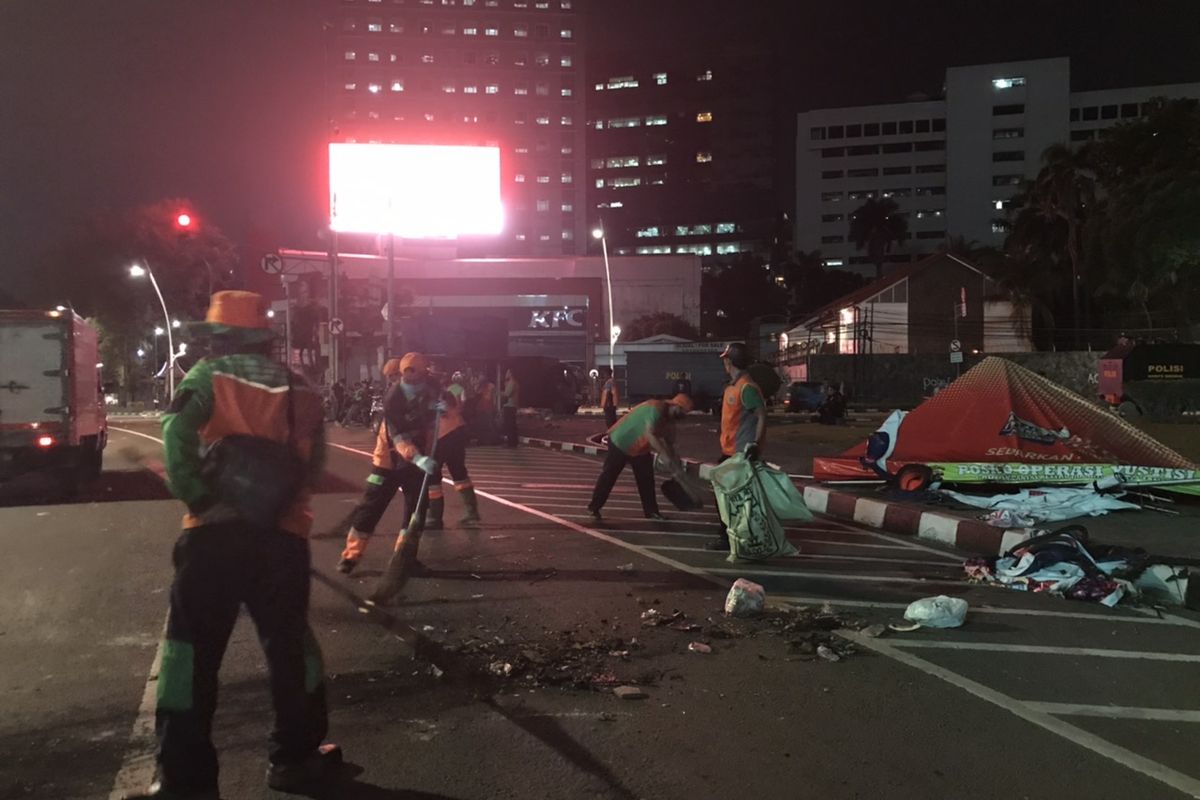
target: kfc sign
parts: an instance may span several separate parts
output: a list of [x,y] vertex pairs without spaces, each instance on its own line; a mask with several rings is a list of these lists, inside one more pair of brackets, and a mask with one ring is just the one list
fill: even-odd
[[585,324],[584,319],[585,310],[581,307],[571,309],[560,309],[530,310],[530,317],[527,328],[534,330],[572,329],[583,329]]

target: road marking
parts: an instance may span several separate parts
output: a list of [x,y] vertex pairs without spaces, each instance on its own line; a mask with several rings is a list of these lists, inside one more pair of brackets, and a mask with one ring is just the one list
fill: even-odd
[[[804,560],[822,560],[868,562],[898,564],[915,564],[931,566],[945,566],[940,562],[905,559],[884,558],[861,556],[846,556],[831,554],[818,554],[802,552],[789,558]],[[707,552],[702,548],[662,545],[648,545],[655,550],[699,552]]]
[[867,575],[836,573],[799,571],[779,569],[763,568],[753,564],[749,564],[741,568],[708,568],[711,573],[744,576],[751,573],[771,576],[855,582],[888,583],[910,583],[934,586],[962,586],[961,581],[956,580],[932,578],[896,577],[880,575]]
[[893,646],[907,648],[979,651],[1109,658],[1196,663],[1200,663],[1200,654],[1191,654],[1145,651],[1119,650],[1114,649],[1004,644],[969,642],[954,642],[897,640]]
[[156,437],[143,433],[110,425],[109,429],[136,436],[153,441],[160,445],[163,445],[163,441]]
[[[720,527],[720,522],[689,521],[679,520],[675,521],[667,519],[660,524],[670,524],[674,522],[677,524],[685,524],[694,526],[715,527]],[[565,519],[595,519],[589,514],[561,514],[559,516]],[[539,504],[548,507],[556,507],[577,508],[577,506],[573,506],[546,504]],[[621,519],[621,517],[613,516],[608,519]],[[624,529],[616,528],[612,529],[626,532]],[[624,517],[624,519],[635,519],[631,517]]]
[[908,653],[877,639],[873,639],[856,632],[840,631],[841,635],[863,648],[872,650],[927,674],[938,678],[1004,710],[1125,767],[1166,784],[1193,797],[1200,797],[1200,780],[1187,775],[1119,746],[1043,711],[1038,710],[1025,703],[944,668]]
[[1026,701],[1025,705],[1038,711],[1056,715],[1098,717],[1114,719],[1124,719],[1200,723],[1200,710],[1172,709],[1097,705]]

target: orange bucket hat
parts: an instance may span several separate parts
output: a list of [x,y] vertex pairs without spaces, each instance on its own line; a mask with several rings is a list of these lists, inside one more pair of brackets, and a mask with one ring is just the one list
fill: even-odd
[[418,372],[425,372],[428,368],[428,362],[425,356],[416,352],[409,352],[400,359],[399,368],[401,374],[410,367]]
[[694,409],[694,404],[691,398],[686,393],[679,393],[668,401],[670,403],[679,407],[686,414],[692,412]]
[[391,358],[386,361],[382,368],[382,374],[386,377],[399,376],[402,372],[401,359],[397,358]]
[[218,336],[236,337],[248,342],[259,342],[268,340],[274,337],[267,315],[267,303],[263,296],[253,292],[234,290],[223,290],[213,294],[204,322],[191,326]]

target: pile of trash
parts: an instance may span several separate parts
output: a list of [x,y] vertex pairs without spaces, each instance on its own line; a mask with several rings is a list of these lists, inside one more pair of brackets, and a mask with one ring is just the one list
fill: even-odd
[[[985,583],[1020,591],[1043,592],[1061,595],[1070,599],[1098,602],[1109,607],[1114,606],[1126,595],[1137,597],[1138,590],[1135,585],[1151,565],[1151,559],[1144,550],[1091,544],[1086,527],[1073,525],[1027,539],[1000,557],[971,558],[964,563],[965,574],[974,582]],[[1179,592],[1181,597],[1186,593],[1186,576]]]
[[488,639],[473,637],[457,644],[446,644],[443,649],[462,658],[468,671],[478,675],[523,681],[532,686],[550,686],[580,689],[607,689],[623,683],[653,682],[658,677],[648,674],[622,677],[617,674],[618,664],[629,661],[631,653],[641,647],[636,637],[629,639],[614,636],[584,639],[574,630],[554,632],[537,641],[516,641],[497,636]]

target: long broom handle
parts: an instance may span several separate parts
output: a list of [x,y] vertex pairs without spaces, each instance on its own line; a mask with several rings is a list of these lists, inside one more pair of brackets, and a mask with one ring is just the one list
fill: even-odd
[[[410,530],[423,515],[427,506],[429,488],[433,475],[426,472],[423,479],[418,501],[413,514],[409,521]],[[442,413],[439,409],[435,414],[432,435],[433,440],[430,449],[429,457],[436,460],[436,455],[440,422]]]

